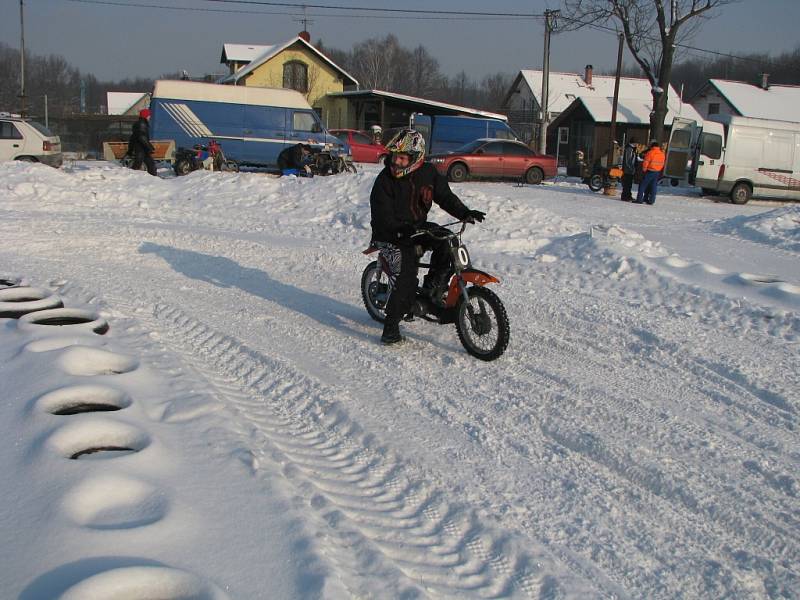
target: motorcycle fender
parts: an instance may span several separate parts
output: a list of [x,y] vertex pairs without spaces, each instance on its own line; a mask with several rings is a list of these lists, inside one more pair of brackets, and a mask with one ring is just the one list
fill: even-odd
[[[485,272],[473,268],[469,268],[462,271],[461,274],[465,284],[470,283],[474,285],[483,286],[489,283],[500,283],[499,279]],[[445,302],[447,308],[453,307],[457,303],[460,292],[457,280],[455,276],[451,281],[447,296]]]

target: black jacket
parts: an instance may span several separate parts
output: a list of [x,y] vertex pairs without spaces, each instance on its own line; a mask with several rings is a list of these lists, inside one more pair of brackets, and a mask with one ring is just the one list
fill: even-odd
[[300,143],[295,145],[284,148],[280,153],[277,160],[279,169],[283,170],[288,169],[303,169],[303,153],[302,155],[303,144]]
[[622,165],[623,173],[627,175],[632,175],[636,173],[637,167],[637,161],[638,157],[636,147],[629,144],[624,149]]
[[378,176],[373,186],[370,198],[372,235],[372,240],[395,243],[401,241],[403,228],[410,225],[419,227],[427,221],[427,216],[433,202],[457,219],[465,218],[469,210],[451,190],[445,177],[439,174],[431,164],[425,162],[421,167],[401,179],[393,177],[388,164]]
[[129,139],[128,149],[128,153],[132,155],[136,152],[137,148],[141,149],[145,153],[149,154],[154,152],[154,148],[150,142],[149,133],[149,125],[147,119],[140,117],[137,122],[133,125],[131,135]]

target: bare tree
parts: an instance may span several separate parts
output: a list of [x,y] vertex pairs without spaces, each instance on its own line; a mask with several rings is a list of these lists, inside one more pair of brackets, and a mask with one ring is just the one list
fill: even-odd
[[652,137],[659,141],[663,140],[663,130],[673,66],[680,43],[686,43],[698,30],[703,19],[710,17],[714,9],[733,3],[738,0],[564,0],[565,7],[561,29],[574,29],[612,22],[625,37],[626,45],[652,86],[653,109],[650,119]]

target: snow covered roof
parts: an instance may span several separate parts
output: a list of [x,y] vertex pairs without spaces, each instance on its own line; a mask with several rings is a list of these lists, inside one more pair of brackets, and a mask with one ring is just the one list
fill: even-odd
[[[636,98],[618,98],[617,123],[649,125],[652,108],[652,100]],[[582,96],[575,101],[582,103],[590,114],[596,123],[611,123],[613,98]],[[682,104],[677,100],[668,102],[668,110],[665,120],[665,125],[671,125],[675,117],[678,116],[702,122],[702,117],[691,105],[684,103]]]
[[224,43],[220,63],[227,63],[231,61],[240,62],[250,62],[260,55],[275,47],[273,46]]
[[368,90],[354,90],[339,92],[328,93],[328,96],[342,96],[346,97],[359,96],[368,96],[372,95],[382,97],[406,101],[438,108],[444,108],[452,111],[464,113],[470,115],[492,118],[507,121],[508,117],[504,115],[458,105],[435,101],[407,95],[379,90],[373,89]]
[[250,60],[249,64],[238,71],[220,80],[220,83],[231,83],[236,82],[250,74],[257,68],[287,48],[296,43],[300,43],[318,56],[346,78],[350,80],[350,85],[358,85],[358,81],[351,75],[331,60],[311,44],[301,37],[297,36],[281,44],[261,47],[263,50]]
[[[549,91],[548,112],[557,113],[563,112],[577,97],[613,98],[615,82],[615,76],[593,75],[591,79],[592,85],[587,85],[583,74],[551,71],[549,77]],[[647,79],[640,78],[622,77],[620,81],[619,97],[634,100],[640,100],[652,103],[651,84]],[[537,102],[541,105],[541,91],[543,75],[543,70],[521,70],[509,94],[510,95],[522,79],[530,89]],[[678,95],[671,85],[669,91],[669,103],[677,109],[679,104]]]
[[716,88],[723,97],[738,111],[741,116],[787,121],[800,122],[800,86],[782,85],[770,85],[766,90],[759,86],[744,82],[715,79],[710,79],[708,84]]
[[144,97],[149,94],[146,92],[107,92],[107,114],[112,115],[123,115],[140,101]]

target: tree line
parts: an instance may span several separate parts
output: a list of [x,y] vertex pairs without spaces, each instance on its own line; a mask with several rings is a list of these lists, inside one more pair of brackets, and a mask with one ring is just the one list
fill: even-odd
[[[516,73],[498,72],[475,80],[464,70],[451,77],[443,74],[438,61],[422,44],[410,49],[402,46],[396,36],[390,34],[384,37],[374,37],[358,43],[349,50],[327,47],[321,39],[315,46],[356,78],[364,89],[373,88],[502,113],[502,103]],[[144,91],[153,89],[154,80],[150,78],[129,78],[116,81],[103,81],[74,67],[59,55],[37,55],[26,52],[26,94],[29,114],[40,116],[44,113],[44,94],[48,95],[48,108],[51,115],[81,113],[81,86],[86,113],[104,112],[107,91]],[[800,84],[800,44],[796,49],[774,56],[762,53],[742,54],[743,60],[722,56],[706,59],[689,56],[673,65],[672,84],[676,90],[684,89],[683,99],[690,98],[710,78],[730,79],[760,84],[762,73],[768,72],[770,84]],[[20,59],[19,50],[0,41],[0,110],[19,110],[19,77]],[[638,66],[625,67],[624,75],[641,77],[642,73]],[[159,77],[165,79],[178,79],[180,74],[170,73]],[[207,76],[205,80],[213,80],[215,76]]]

